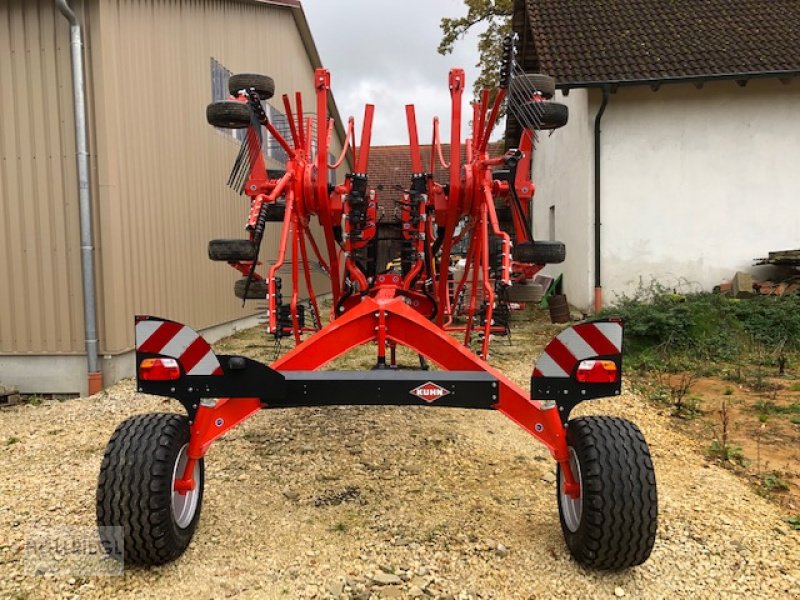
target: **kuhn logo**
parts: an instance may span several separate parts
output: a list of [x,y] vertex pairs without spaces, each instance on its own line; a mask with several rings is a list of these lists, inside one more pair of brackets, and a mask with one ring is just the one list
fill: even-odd
[[414,395],[423,400],[430,403],[446,395],[451,394],[448,390],[430,381],[410,391],[410,394]]

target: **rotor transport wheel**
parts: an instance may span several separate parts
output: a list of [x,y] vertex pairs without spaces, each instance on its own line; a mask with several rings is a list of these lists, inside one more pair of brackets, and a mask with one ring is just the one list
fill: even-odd
[[512,250],[512,254],[515,261],[523,263],[538,264],[553,264],[562,263],[566,257],[566,251],[565,246],[562,242],[554,241],[534,241],[532,242],[521,242],[515,245]]
[[189,545],[199,521],[204,485],[204,466],[202,458],[195,465],[194,473],[195,488],[183,494],[174,490],[175,481],[181,478],[187,461],[187,451],[190,434],[188,417],[176,414],[154,413],[131,417],[118,426],[108,443],[101,466],[96,495],[96,515],[101,541],[107,550],[118,549],[121,541],[124,549],[122,558],[126,564],[149,566],[165,564],[179,557]]
[[210,241],[208,247],[208,252],[209,258],[213,261],[249,261],[256,260],[257,256],[257,250],[255,245],[251,240],[245,239],[219,239]]
[[231,100],[214,102],[208,105],[206,111],[207,122],[211,125],[217,127],[231,129],[240,129],[249,127],[252,123],[251,110],[249,106],[245,103]]
[[520,302],[527,303],[529,302],[536,303],[540,302],[544,294],[544,287],[540,284],[532,282],[526,282],[524,283],[515,283],[507,288],[506,292],[509,301],[514,302]]
[[526,100],[530,100],[530,91],[534,90],[540,93],[546,99],[550,99],[555,95],[556,83],[554,78],[550,76],[542,74],[522,74],[512,78],[509,87],[509,95],[517,101]]
[[265,279],[256,280],[252,280],[247,290],[247,294],[245,297],[245,291],[247,279],[246,277],[236,281],[234,285],[234,292],[236,297],[240,299],[255,299],[262,300],[266,298],[267,292],[267,283]]
[[229,76],[228,87],[229,93],[233,96],[237,95],[240,90],[248,90],[253,89],[258,93],[260,100],[267,100],[273,97],[275,89],[275,85],[274,81],[271,77],[264,75],[248,73],[240,73]]
[[[548,101],[529,101],[521,104],[517,111],[518,118],[526,128],[538,130],[551,130],[559,128],[567,124],[568,120],[568,107],[564,104]],[[534,114],[538,122],[533,121]]]
[[657,528],[657,494],[655,473],[649,449],[641,432],[635,424],[622,418],[603,416],[589,416],[570,420],[567,429],[567,439],[570,455],[570,467],[582,490],[576,499],[563,492],[561,468],[557,474],[557,493],[560,521],[567,546],[575,559],[586,567],[608,570],[620,570],[641,564],[649,557],[655,541]]

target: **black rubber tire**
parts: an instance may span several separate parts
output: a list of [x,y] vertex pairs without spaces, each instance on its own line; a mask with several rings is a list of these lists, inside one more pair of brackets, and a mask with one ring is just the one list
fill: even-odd
[[247,278],[241,278],[235,282],[234,287],[235,296],[240,299],[253,299],[262,300],[266,298],[267,290],[267,284],[266,280],[254,280],[250,282],[250,286],[247,290],[247,295],[245,298],[245,290]]
[[587,567],[608,570],[620,570],[641,564],[649,557],[656,538],[658,510],[655,472],[647,443],[636,425],[624,419],[605,416],[589,416],[570,420],[567,430],[567,442],[579,465],[582,491],[582,507],[574,532],[566,524],[561,491],[561,472],[559,468],[557,493],[560,521],[567,546],[575,559]]
[[206,112],[207,122],[213,126],[221,128],[234,129],[240,129],[245,128],[251,125],[251,108],[245,103],[228,100],[210,103],[207,107]]
[[[102,461],[96,495],[96,516],[102,543],[107,550],[122,541],[125,564],[149,566],[161,565],[177,559],[189,545],[199,521],[202,504],[204,481],[203,459],[199,461],[199,475],[197,479],[198,500],[191,521],[183,528],[178,525],[173,514],[172,499],[173,473],[182,448],[189,442],[189,421],[185,415],[154,413],[134,416],[121,423],[110,438]],[[122,527],[123,539],[119,540],[113,532]]]
[[506,169],[500,169],[493,171],[492,176],[493,180],[504,181],[509,181],[511,176],[510,170]]
[[266,222],[283,222],[285,217],[286,205],[282,202],[280,203],[271,203],[267,205],[266,210]]
[[509,86],[509,96],[518,102],[529,100],[531,97],[526,97],[528,91],[532,88],[536,91],[540,92],[545,99],[550,99],[555,95],[556,83],[555,78],[542,74],[524,74],[513,77]]
[[235,96],[242,89],[248,90],[252,88],[257,92],[261,100],[267,100],[273,97],[275,89],[275,85],[274,80],[270,77],[265,75],[248,73],[240,73],[229,76],[228,84],[228,88],[230,95]]
[[210,241],[208,247],[208,256],[213,261],[251,261],[257,258],[256,248],[252,241],[245,239],[219,239]]
[[503,241],[501,237],[490,236],[489,241],[489,266],[491,270],[498,273],[502,267],[502,263]]
[[[559,128],[567,124],[569,115],[567,106],[557,102],[545,101],[539,102],[529,101],[521,104],[517,109],[515,115],[526,128],[538,130],[551,130]],[[538,122],[534,122],[533,116],[538,117]]]
[[513,302],[536,303],[540,302],[544,294],[544,290],[541,284],[530,282],[524,283],[515,283],[506,289],[508,301]]
[[562,242],[554,241],[535,241],[533,242],[521,242],[515,245],[512,249],[512,255],[514,260],[521,263],[542,264],[553,264],[562,263],[566,257],[566,251],[565,246]]

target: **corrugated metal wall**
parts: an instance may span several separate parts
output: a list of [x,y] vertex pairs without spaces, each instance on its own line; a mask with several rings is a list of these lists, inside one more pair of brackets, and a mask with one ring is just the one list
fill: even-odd
[[[211,57],[234,72],[261,72],[275,77],[277,107],[280,94],[302,90],[306,108],[313,107],[313,68],[289,9],[246,2],[187,0],[87,0],[87,48],[92,164],[101,353],[115,354],[132,348],[132,314],[149,313],[171,317],[200,329],[251,315],[231,293],[237,274],[225,264],[210,263],[205,252],[209,238],[240,238],[249,203],[224,186],[238,147],[238,141],[206,124],[205,107],[211,100]],[[82,353],[83,344],[77,200],[67,22],[48,0],[27,2],[12,0],[7,22],[0,22],[0,257],[0,353]],[[275,236],[264,242],[262,260],[275,255]],[[324,278],[316,276],[315,284],[324,291]]]
[[[101,324],[106,354],[122,351],[132,346],[131,314],[140,312],[164,315],[202,328],[251,314],[233,297],[232,286],[238,275],[226,265],[210,263],[205,255],[208,239],[240,237],[248,206],[246,199],[234,195],[224,184],[239,146],[235,140],[205,124],[205,107],[211,99],[210,57],[234,72],[259,72],[271,75],[276,81],[276,95],[301,90],[309,107],[313,98],[313,69],[289,9],[249,3],[192,0],[100,0],[100,39],[95,38],[97,113],[99,159],[101,270],[103,289]],[[265,242],[262,257],[275,256],[275,237]]]
[[0,353],[37,353],[66,354],[84,352],[80,253],[72,93],[68,23],[50,1],[9,0],[0,10]]

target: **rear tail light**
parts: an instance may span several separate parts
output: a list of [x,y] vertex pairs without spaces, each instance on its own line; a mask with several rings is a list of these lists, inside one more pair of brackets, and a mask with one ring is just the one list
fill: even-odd
[[143,380],[154,381],[175,380],[181,378],[181,370],[177,360],[170,358],[149,358],[143,360],[139,366],[139,378]]
[[582,383],[615,383],[619,377],[617,366],[614,361],[604,360],[584,360],[579,365],[576,374],[576,379]]

